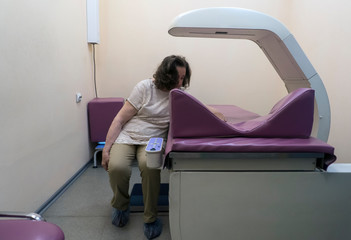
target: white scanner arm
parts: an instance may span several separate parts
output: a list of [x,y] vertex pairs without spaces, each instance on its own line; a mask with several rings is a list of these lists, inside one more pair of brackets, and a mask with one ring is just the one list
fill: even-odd
[[314,128],[317,132],[317,138],[327,142],[330,129],[330,107],[327,93],[322,81],[303,51],[293,36],[283,24],[275,18],[259,12],[245,9],[235,8],[205,8],[187,12],[178,16],[173,22],[168,32],[173,36],[184,37],[217,38],[246,39],[254,41],[263,51],[281,78],[284,82],[288,92],[290,92],[298,88],[312,87],[315,91],[317,107],[315,109]]

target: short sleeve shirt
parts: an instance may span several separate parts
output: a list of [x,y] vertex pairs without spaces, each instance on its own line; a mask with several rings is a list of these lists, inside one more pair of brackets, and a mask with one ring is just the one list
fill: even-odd
[[137,145],[147,144],[148,140],[153,137],[159,137],[166,138],[168,130],[170,117],[169,116],[169,92],[157,89],[152,79],[147,79],[140,82],[135,86],[127,100],[137,111],[137,114],[123,126],[122,130],[115,142],[117,143],[132,144],[139,144]]

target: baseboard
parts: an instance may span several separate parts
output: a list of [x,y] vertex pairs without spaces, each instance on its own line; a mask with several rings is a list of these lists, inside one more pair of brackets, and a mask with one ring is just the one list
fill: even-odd
[[75,173],[62,187],[58,190],[43,204],[34,212],[37,213],[41,215],[60,197],[81,175],[85,172],[88,167],[92,165],[93,159],[89,160],[84,166]]

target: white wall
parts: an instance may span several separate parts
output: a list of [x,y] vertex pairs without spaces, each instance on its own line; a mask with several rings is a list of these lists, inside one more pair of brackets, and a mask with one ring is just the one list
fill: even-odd
[[[35,0],[6,0],[0,2],[0,28],[1,32],[0,43],[0,107],[1,111],[0,116],[0,210],[25,211],[33,211],[37,209],[88,161],[91,156],[88,137],[86,103],[94,96],[92,74],[91,48],[86,42],[86,27],[85,0],[77,1],[63,0],[57,1]],[[74,101],[76,92],[81,92],[84,100],[78,104]]]
[[98,81],[99,95],[105,97],[116,96],[127,97],[134,85],[139,81],[145,78],[151,77],[160,61],[167,55],[172,54],[184,55],[189,61],[193,70],[193,74],[190,92],[205,103],[231,103],[261,114],[266,114],[278,99],[287,94],[284,85],[262,52],[254,43],[244,40],[177,38],[170,36],[167,32],[172,20],[181,13],[198,8],[211,7],[236,7],[247,8],[263,12],[280,20],[292,32],[321,77],[328,91],[332,109],[332,123],[329,143],[335,147],[339,162],[351,162],[351,154],[348,150],[348,138],[350,131],[348,124],[351,119],[351,114],[347,111],[350,98],[348,92],[349,87],[347,65],[350,61],[350,49],[347,43],[351,33],[348,27],[351,17],[348,13],[351,4],[346,0],[330,1],[321,2],[316,0],[307,1],[299,0],[282,1],[276,0],[233,0],[229,1],[189,0],[168,1],[160,0],[141,1],[115,0],[103,0],[101,4],[101,20],[102,28],[101,43],[98,47]]

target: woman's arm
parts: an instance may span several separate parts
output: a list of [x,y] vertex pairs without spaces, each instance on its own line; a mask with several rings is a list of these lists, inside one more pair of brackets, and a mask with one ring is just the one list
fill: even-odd
[[108,164],[110,156],[110,150],[113,144],[119,135],[124,124],[128,122],[137,112],[133,105],[131,105],[127,100],[112,122],[107,134],[105,144],[105,146],[102,153],[102,164],[103,168],[107,171],[108,167]]

